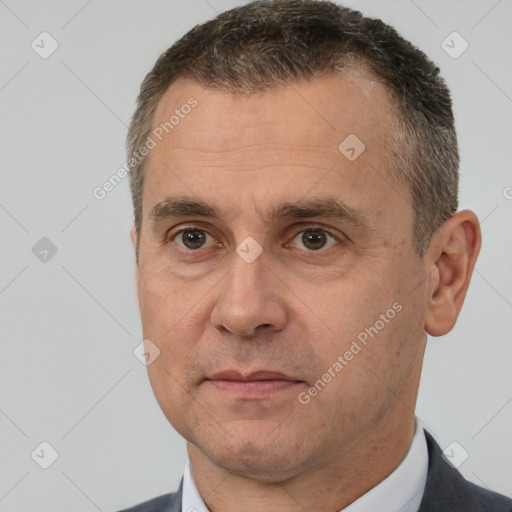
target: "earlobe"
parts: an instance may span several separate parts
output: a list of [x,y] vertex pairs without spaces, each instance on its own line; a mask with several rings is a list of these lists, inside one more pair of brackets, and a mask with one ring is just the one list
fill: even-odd
[[464,301],[474,267],[481,245],[481,233],[478,219],[472,211],[464,210],[454,214],[433,236],[426,256],[430,261],[429,267],[432,269],[429,280],[430,285],[428,298],[429,302],[425,323],[425,331],[432,336],[440,336],[450,332],[454,326]]

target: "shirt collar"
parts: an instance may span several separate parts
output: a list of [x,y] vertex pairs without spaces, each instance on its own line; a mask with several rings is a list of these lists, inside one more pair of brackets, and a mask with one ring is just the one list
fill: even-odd
[[182,501],[182,505],[181,512],[209,512],[209,510],[206,506],[199,493],[192,475],[190,468],[190,462],[187,460],[183,476]]
[[416,419],[415,432],[411,446],[407,454],[398,467],[386,478],[343,510],[343,512],[373,512],[377,510],[381,512],[417,512],[419,509],[427,479],[429,455],[425,435],[423,429]]
[[[373,512],[377,510],[381,512],[417,512],[421,502],[427,478],[428,468],[428,452],[425,435],[422,428],[416,420],[415,427],[415,432],[411,446],[406,456],[397,468],[385,479],[344,509],[343,512]],[[187,461],[184,472],[183,479],[182,512],[194,511],[199,512],[209,512],[198,491],[191,472],[189,460]]]

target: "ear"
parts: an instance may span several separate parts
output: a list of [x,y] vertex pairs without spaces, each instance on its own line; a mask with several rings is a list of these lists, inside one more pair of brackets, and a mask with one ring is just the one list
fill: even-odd
[[480,225],[477,217],[472,211],[464,210],[456,213],[444,223],[441,227],[433,236],[425,257],[428,263],[429,272],[428,306],[424,329],[432,336],[441,336],[451,331],[455,324],[465,298],[475,263],[481,247],[481,236]]
[[140,309],[140,277],[138,261],[138,242],[136,230],[134,225],[132,225],[130,232],[131,241],[136,253],[136,259],[135,278],[135,282],[137,298],[138,303]]

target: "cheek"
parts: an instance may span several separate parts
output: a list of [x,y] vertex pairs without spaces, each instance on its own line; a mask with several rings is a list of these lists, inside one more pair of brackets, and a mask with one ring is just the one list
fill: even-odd
[[150,263],[141,266],[140,275],[140,296],[141,316],[143,328],[157,332],[162,329],[168,329],[182,320],[186,322],[188,313],[193,311],[194,307],[201,301],[207,291],[196,282],[185,282],[175,275],[165,262],[160,262],[156,259]]
[[190,423],[200,423],[200,419],[194,413],[196,404],[194,400],[193,393],[189,392],[190,387],[184,379],[182,370],[180,368],[180,363],[176,364],[176,360],[169,364],[166,360],[165,356],[161,356],[148,367],[148,374],[151,386],[155,397],[162,411],[172,426],[183,436],[187,438],[190,436]]
[[[382,311],[378,308],[369,309],[367,313],[368,321],[362,321],[360,315],[349,326],[350,314],[343,325],[341,317],[338,324],[344,332],[319,345],[316,353],[321,361],[321,368],[316,381],[311,383],[312,394],[311,399],[312,410],[320,416],[325,416],[327,410],[332,416],[332,427],[334,431],[351,424],[356,431],[376,421],[380,415],[384,413],[399,393],[407,377],[407,370],[413,358],[400,314],[406,314],[403,309],[398,312],[392,308],[383,308]],[[380,313],[387,315],[388,324],[380,319]]]
[[[350,277],[324,286],[323,291],[311,290],[307,297],[308,303],[314,305],[321,321],[316,323],[322,326],[309,342],[315,345],[318,358],[322,367],[321,371],[335,373],[338,378],[331,380],[338,382],[331,387],[339,387],[355,397],[359,393],[358,389],[368,389],[374,385],[383,386],[371,373],[379,369],[379,373],[390,374],[390,370],[397,365],[405,350],[409,323],[408,310],[403,303],[403,295],[397,287],[396,276],[391,275],[391,268],[387,272],[375,265],[371,272],[362,273],[354,269]],[[335,399],[344,401],[341,395]]]
[[141,295],[140,302],[142,327],[144,339],[148,339],[158,347],[159,354],[157,359],[148,368],[149,377],[154,381],[168,381],[170,386],[174,382],[187,387],[187,376],[183,370],[187,365],[191,354],[202,334],[205,324],[204,296],[201,290],[190,290],[191,285],[187,284],[187,292],[185,294],[181,283],[169,278],[167,270],[161,268],[157,270],[141,272]]
[[332,282],[319,293],[315,294],[310,293],[307,300],[319,311],[319,315],[329,329],[330,337],[336,348],[342,349],[367,328],[373,325],[379,318],[379,314],[384,312],[393,305],[394,300],[388,286],[373,275],[359,273],[356,268],[352,270],[350,277]]

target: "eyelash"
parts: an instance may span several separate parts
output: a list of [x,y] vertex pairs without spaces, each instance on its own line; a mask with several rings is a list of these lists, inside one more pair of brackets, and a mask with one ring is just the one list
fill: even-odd
[[[291,239],[292,241],[299,234],[309,230],[324,232],[337,242],[337,245],[341,245],[345,243],[344,240],[327,229],[322,226],[316,225],[301,225],[301,229],[295,232]],[[174,242],[177,237],[184,232],[197,230],[205,233],[210,236],[213,236],[206,230],[199,226],[190,225],[183,228],[171,235],[166,237],[166,243],[168,244]],[[195,249],[187,249],[179,246],[182,251],[189,253],[198,253],[203,248]],[[322,248],[317,251],[313,250],[305,250],[305,252],[318,253],[325,252],[332,248],[324,249]]]

